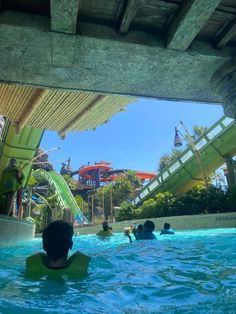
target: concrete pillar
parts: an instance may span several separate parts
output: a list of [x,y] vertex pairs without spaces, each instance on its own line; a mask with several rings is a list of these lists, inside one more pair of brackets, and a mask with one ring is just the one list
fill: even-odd
[[229,188],[234,187],[236,186],[236,161],[231,158],[229,158],[225,159],[225,160],[227,168],[227,173],[225,174],[226,176],[227,181],[228,185]]
[[212,87],[213,91],[222,97],[222,101],[225,115],[236,120],[236,58],[233,58],[218,69],[213,76],[211,80]]

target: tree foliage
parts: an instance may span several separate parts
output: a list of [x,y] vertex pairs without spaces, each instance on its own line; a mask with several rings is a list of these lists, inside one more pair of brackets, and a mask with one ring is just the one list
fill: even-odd
[[220,189],[213,186],[206,187],[199,184],[187,192],[180,195],[176,195],[169,192],[157,193],[155,197],[144,202],[142,206],[136,209],[130,207],[126,204],[124,208],[122,206],[120,211],[118,211],[116,217],[118,221],[128,219],[137,219],[161,217],[185,215],[204,214],[212,213],[236,211],[236,189],[230,189],[225,193]]
[[70,175],[66,174],[64,174],[63,177],[69,187],[71,191],[73,191],[77,190],[77,181],[73,179]]
[[100,207],[104,207],[104,211],[105,217],[108,217],[111,213],[114,207],[120,207],[122,203],[133,197],[134,197],[136,190],[140,188],[142,185],[141,181],[136,176],[134,171],[128,171],[125,173],[115,181],[111,184],[102,187],[97,190],[96,199],[96,205]]
[[[158,170],[160,171],[167,166],[173,161],[175,160],[182,154],[183,150],[174,148],[172,148],[172,151],[168,154],[166,153],[160,157],[158,164]],[[200,136],[204,134],[208,128],[204,126],[196,126],[198,125],[194,126],[192,131],[193,135],[189,136],[186,134],[187,135],[182,135],[183,139],[189,142],[189,140],[193,141],[197,140]]]
[[182,150],[173,148],[170,154],[164,154],[164,155],[160,157],[158,168],[159,171],[163,170],[165,167],[169,165],[169,164],[180,156],[182,152]]
[[[33,217],[35,220],[36,228],[36,232],[40,232],[53,220],[59,219],[63,219],[63,211],[61,207],[58,204],[56,196],[51,193],[48,197],[45,198],[45,202],[42,204],[38,204],[33,208],[32,213]],[[40,214],[36,215],[33,214],[37,212]]]
[[134,216],[134,211],[133,206],[128,202],[126,201],[122,203],[120,208],[115,214],[116,219],[120,221],[127,220],[131,220]]

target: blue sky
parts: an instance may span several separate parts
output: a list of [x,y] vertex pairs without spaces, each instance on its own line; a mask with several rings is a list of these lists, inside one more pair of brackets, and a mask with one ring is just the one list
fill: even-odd
[[[48,131],[45,132],[41,145],[42,149],[48,150],[53,147],[58,146],[62,149],[50,153],[49,156],[50,161],[66,160],[70,156],[73,170],[77,170],[81,166],[87,164],[88,162],[93,163],[102,160],[108,161],[112,163],[113,169],[128,169],[153,172],[156,172],[159,159],[164,153],[170,153],[173,147],[174,131],[174,127],[179,125],[181,119],[190,131],[194,125],[200,125],[209,126],[218,120],[223,114],[223,110],[221,105],[200,104],[201,103],[173,102],[154,100],[140,99],[135,103],[128,106],[126,111],[121,112],[112,117],[108,123],[99,127],[94,131],[72,132],[68,134],[65,140],[61,140],[56,132]],[[59,171],[62,163],[54,162],[54,168]]]

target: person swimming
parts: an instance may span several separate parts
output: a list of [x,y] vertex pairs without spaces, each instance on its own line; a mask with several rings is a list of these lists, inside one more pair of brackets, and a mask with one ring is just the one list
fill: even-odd
[[112,230],[111,230],[107,221],[104,221],[102,224],[102,229],[104,230],[100,230],[96,235],[102,238],[104,238],[112,236],[113,234]]
[[46,253],[37,253],[30,256],[26,259],[26,275],[37,275],[41,276],[48,275],[68,275],[79,276],[83,275],[87,273],[87,269],[90,261],[90,257],[78,251],[76,252],[68,258],[68,252],[72,249],[73,245],[72,236],[73,238],[73,229],[72,225],[66,222],[61,220],[57,220],[49,224],[44,230],[42,236],[43,248]]
[[168,223],[164,223],[164,226],[160,233],[160,235],[166,234],[171,235],[171,234],[175,234],[174,230],[172,228],[171,230],[171,225]]
[[136,240],[149,240],[156,239],[156,237],[153,232],[155,228],[155,224],[150,220],[146,220],[143,225],[138,225],[138,227],[137,228],[133,228],[132,225],[129,232],[128,228],[126,231],[125,229],[125,234],[129,239],[130,242],[132,242],[132,237],[131,239],[130,230],[134,236]]
[[153,232],[155,230],[155,226],[154,222],[150,220],[146,220],[143,225],[142,231],[141,234],[141,240],[147,240],[156,239],[156,237]]

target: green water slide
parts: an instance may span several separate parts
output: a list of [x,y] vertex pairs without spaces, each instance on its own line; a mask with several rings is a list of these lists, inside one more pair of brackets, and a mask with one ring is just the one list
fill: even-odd
[[31,170],[32,166],[30,162],[33,157],[34,157],[37,150],[41,141],[43,134],[43,130],[35,128],[25,127],[17,134],[13,123],[6,119],[1,137],[0,144],[0,181],[2,172],[7,166],[11,158],[15,158],[17,160],[17,164],[23,169],[24,176],[24,180],[23,185],[25,186],[28,180]]
[[84,216],[68,186],[66,182],[62,176],[58,173],[54,171],[50,171],[48,172],[42,169],[37,169],[33,174],[33,175],[38,182],[47,181],[49,185],[57,199],[58,204],[64,209],[70,208],[75,218],[79,223],[88,224],[88,221]]
[[[131,202],[135,207],[139,205],[149,198],[153,197],[157,192],[168,191],[175,193],[181,193],[190,189],[201,181],[203,181],[202,169],[201,168],[195,152],[191,147],[187,147],[179,157],[162,170],[157,176],[141,189]],[[236,124],[234,120],[227,117],[223,116],[200,137],[195,142],[195,146],[199,153],[202,165],[205,171],[206,175],[209,175],[219,167],[225,163],[225,158],[232,158],[236,153]]]

